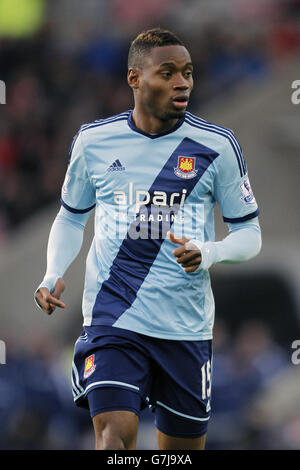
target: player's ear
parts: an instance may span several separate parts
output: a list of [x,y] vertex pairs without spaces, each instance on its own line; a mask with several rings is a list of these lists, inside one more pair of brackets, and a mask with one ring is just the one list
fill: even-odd
[[133,68],[129,68],[127,77],[128,83],[131,88],[135,89],[139,88],[139,79],[140,75],[138,70]]

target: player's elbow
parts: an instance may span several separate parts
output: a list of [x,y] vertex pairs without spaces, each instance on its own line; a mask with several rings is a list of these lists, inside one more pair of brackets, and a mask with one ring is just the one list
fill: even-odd
[[262,246],[262,238],[260,229],[254,229],[256,230],[251,230],[251,232],[249,232],[248,239],[247,247],[248,247],[247,253],[245,253],[245,257],[244,261],[247,261],[255,257],[260,253]]
[[254,253],[254,256],[253,257],[257,256],[260,252],[262,247],[262,238],[261,233],[260,231],[257,235],[256,245],[256,249]]

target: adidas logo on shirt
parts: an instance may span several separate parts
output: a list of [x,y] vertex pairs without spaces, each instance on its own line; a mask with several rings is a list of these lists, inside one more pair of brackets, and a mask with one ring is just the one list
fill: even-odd
[[119,159],[115,160],[108,168],[107,171],[125,171],[125,167],[120,163]]

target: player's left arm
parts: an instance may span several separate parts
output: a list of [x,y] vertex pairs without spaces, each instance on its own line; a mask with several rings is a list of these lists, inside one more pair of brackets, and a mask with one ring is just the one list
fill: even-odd
[[169,234],[170,240],[182,246],[175,249],[173,254],[186,272],[198,272],[204,269],[209,269],[214,263],[239,263],[249,260],[254,257],[260,252],[262,244],[261,233],[258,217],[259,212],[256,200],[251,188],[244,159],[238,142],[234,137],[225,141],[223,151],[214,164],[215,176],[212,191],[213,196],[220,206],[224,221],[228,225],[229,233],[226,238],[218,242],[182,239],[175,239],[174,234]]
[[169,233],[170,240],[174,243],[182,245],[172,252],[178,263],[184,268],[186,272],[198,272],[204,269],[208,269],[216,263],[240,263],[250,260],[260,252],[262,243],[261,238],[261,233],[258,219],[257,217],[249,221],[247,221],[236,224],[228,224],[229,230],[229,234],[222,241],[214,242],[205,242],[195,239],[188,240],[187,238],[176,239],[172,233]]

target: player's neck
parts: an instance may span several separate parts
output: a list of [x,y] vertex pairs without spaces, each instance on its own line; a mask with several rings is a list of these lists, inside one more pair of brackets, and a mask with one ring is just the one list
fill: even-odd
[[163,121],[147,113],[142,112],[136,107],[135,107],[132,114],[132,118],[136,127],[146,133],[151,134],[157,134],[169,131],[171,129],[177,124],[178,118],[167,120],[169,121]]

